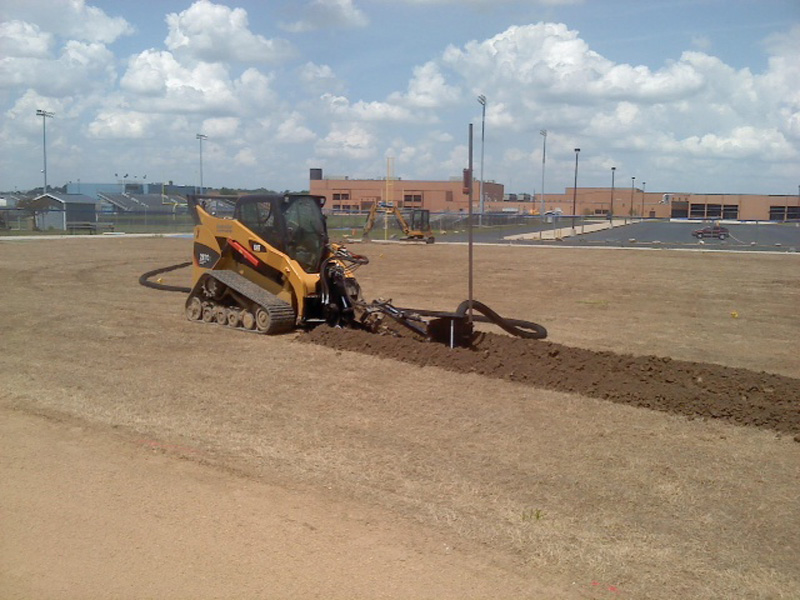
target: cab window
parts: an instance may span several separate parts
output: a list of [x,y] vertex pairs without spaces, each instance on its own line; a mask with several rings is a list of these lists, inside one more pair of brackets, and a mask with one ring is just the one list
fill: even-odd
[[269,243],[274,243],[273,236],[274,238],[275,218],[272,209],[272,203],[268,201],[246,202],[241,208],[241,221],[250,229]]
[[284,204],[283,213],[286,226],[287,254],[298,262],[306,272],[318,272],[327,239],[325,223],[320,207],[314,198],[302,196],[303,197],[292,198],[288,203]]

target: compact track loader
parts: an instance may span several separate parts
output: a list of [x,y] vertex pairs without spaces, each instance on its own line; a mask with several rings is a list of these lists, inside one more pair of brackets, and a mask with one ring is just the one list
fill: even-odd
[[[323,213],[324,197],[303,194],[230,197],[194,195],[188,198],[189,211],[195,224],[192,267],[192,284],[185,305],[187,319],[267,334],[280,334],[296,328],[309,328],[322,324],[396,335],[409,332],[417,337],[454,346],[469,346],[474,339],[473,321],[493,322],[513,335],[539,339],[546,337],[546,330],[533,322],[504,319],[477,301],[465,301],[453,313],[399,308],[386,301],[365,302],[354,274],[357,268],[370,262],[366,257],[351,253],[345,246],[330,242]],[[156,274],[184,266],[177,265],[145,273],[140,279],[144,285],[174,291],[185,289],[160,285],[147,281]],[[211,206],[221,204],[230,216],[217,216]]]

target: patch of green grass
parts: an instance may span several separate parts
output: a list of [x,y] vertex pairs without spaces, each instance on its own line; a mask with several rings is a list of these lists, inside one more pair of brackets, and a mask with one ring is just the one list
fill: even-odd
[[544,517],[544,512],[540,509],[527,509],[522,512],[521,519],[524,522],[541,521]]

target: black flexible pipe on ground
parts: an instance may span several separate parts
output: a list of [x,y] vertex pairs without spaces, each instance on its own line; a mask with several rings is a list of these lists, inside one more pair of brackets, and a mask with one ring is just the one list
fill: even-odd
[[[530,339],[545,339],[547,336],[547,330],[542,326],[534,322],[515,319],[508,319],[501,316],[484,304],[473,299],[472,304],[473,310],[482,313],[482,315],[473,315],[473,321],[493,323],[508,333],[515,336]],[[455,311],[459,314],[465,315],[469,308],[469,300],[464,300]]]
[[163,291],[186,293],[191,292],[191,288],[180,286],[168,285],[155,282],[149,281],[150,278],[160,274],[187,267],[193,263],[190,261],[149,271],[141,275],[138,282],[143,286]]
[[[506,319],[481,302],[473,299],[472,304],[473,310],[483,314],[473,315],[473,321],[495,324],[508,333],[515,336],[528,339],[544,339],[548,336],[546,328],[534,322],[515,319]],[[406,308],[400,308],[399,310],[433,317],[454,315],[465,316],[469,308],[469,301],[465,300],[458,307],[454,313]]]

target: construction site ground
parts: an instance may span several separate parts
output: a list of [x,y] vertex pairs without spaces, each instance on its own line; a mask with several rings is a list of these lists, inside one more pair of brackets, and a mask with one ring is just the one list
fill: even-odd
[[[800,271],[797,254],[679,252],[479,245],[475,249],[475,297],[504,315],[539,322],[551,332],[545,343],[484,333],[473,350],[454,350],[410,340],[326,329],[271,338],[185,321],[182,294],[154,291],[136,283],[143,271],[189,260],[190,239],[100,237],[0,242],[0,596],[4,598],[292,598],[800,598],[800,362],[798,358]],[[356,273],[367,298],[391,298],[398,306],[451,310],[467,295],[467,248],[461,245],[363,244],[353,248],[372,260]],[[189,285],[189,269],[163,274],[163,283]]]

